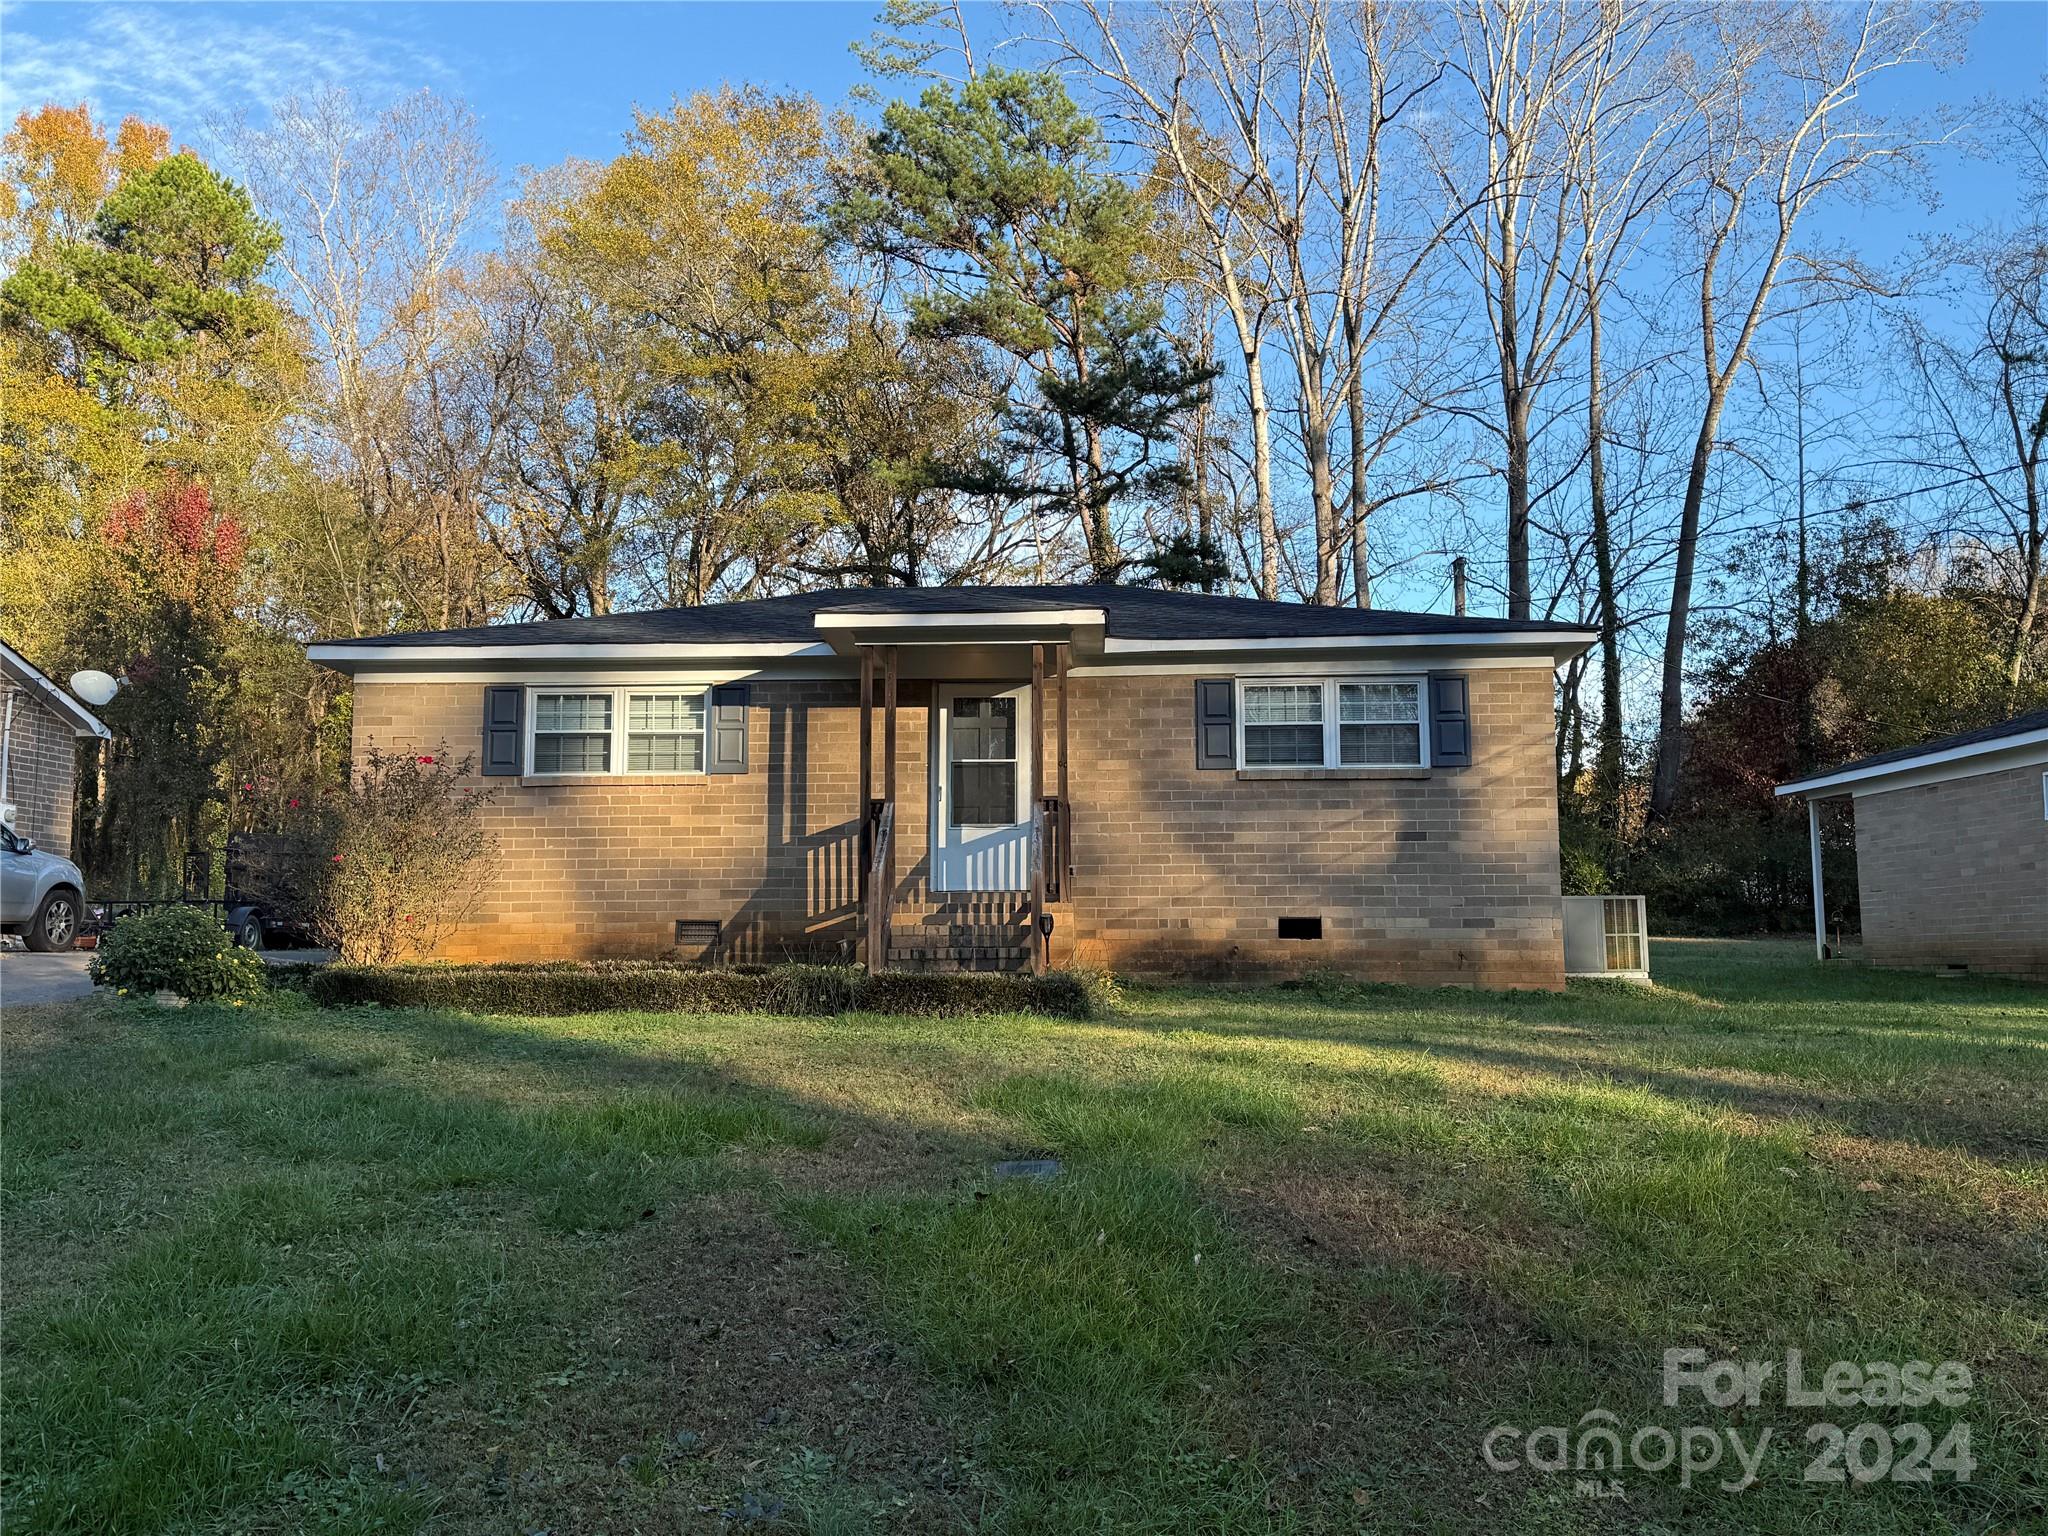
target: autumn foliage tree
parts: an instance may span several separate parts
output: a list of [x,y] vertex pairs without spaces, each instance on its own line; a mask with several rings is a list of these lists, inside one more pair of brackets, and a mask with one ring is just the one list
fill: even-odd
[[211,856],[227,803],[220,769],[232,752],[237,611],[248,546],[247,532],[237,519],[217,506],[207,486],[174,475],[119,499],[101,522],[92,578],[76,601],[66,639],[74,653],[124,677],[126,685],[100,713],[115,737],[104,767],[104,789],[88,795],[81,847],[86,865],[101,882],[136,892],[172,893],[184,887],[190,859],[210,876]]

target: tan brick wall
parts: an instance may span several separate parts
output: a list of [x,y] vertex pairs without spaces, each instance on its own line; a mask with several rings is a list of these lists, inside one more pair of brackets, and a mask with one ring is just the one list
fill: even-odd
[[[1194,769],[1192,678],[1075,678],[1070,739],[1077,875],[1073,899],[1056,910],[1055,958],[1143,971],[1257,975],[1329,965],[1384,979],[1514,986],[1563,984],[1549,674],[1541,668],[1471,674],[1475,764],[1420,780],[1248,780]],[[676,918],[720,918],[739,954],[851,956],[857,937],[858,706],[852,681],[754,683],[749,774],[560,784],[502,778],[489,817],[501,848],[497,875],[445,953],[455,959],[658,953],[671,943]],[[905,681],[899,695],[897,942],[940,937],[961,925],[1015,924],[1022,914],[1014,899],[936,896],[926,888],[929,683]],[[355,689],[355,746],[479,752],[483,684],[376,682]],[[1326,937],[1319,944],[1276,940],[1279,915],[1322,915]],[[1053,687],[1047,685],[1046,790],[1055,788]],[[882,728],[876,711],[876,790],[881,793]]]
[[[1072,727],[1077,873],[1074,907],[1079,960],[1127,970],[1259,974],[1328,966],[1387,981],[1557,987],[1563,979],[1550,672],[1518,669],[1470,673],[1474,760],[1470,767],[1435,769],[1427,779],[1240,780],[1233,772],[1195,769],[1192,679],[1185,677],[1084,678],[1077,684]],[[1322,941],[1280,941],[1275,935],[1280,916],[1321,916]]]
[[1857,797],[1854,812],[1865,951],[1873,963],[1896,967],[1955,966],[2048,980],[2048,819],[2043,819],[2042,776],[2048,765],[2039,764]]
[[9,694],[16,699],[8,751],[9,767],[6,800],[18,806],[17,832],[49,851],[68,858],[71,849],[73,795],[76,767],[76,738],[71,724],[30,691],[0,681],[0,712],[4,712]]

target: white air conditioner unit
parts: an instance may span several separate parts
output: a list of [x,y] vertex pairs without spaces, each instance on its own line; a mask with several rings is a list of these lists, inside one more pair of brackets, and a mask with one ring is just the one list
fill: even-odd
[[1565,896],[1563,925],[1565,970],[1567,977],[1605,977],[1649,981],[1645,898],[1639,895]]

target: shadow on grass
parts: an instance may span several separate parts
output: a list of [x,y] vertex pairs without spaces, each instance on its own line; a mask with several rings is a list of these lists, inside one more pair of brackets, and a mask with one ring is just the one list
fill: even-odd
[[402,1528],[424,1518],[432,1497],[348,1461],[330,1427],[338,1404],[376,1420],[438,1384],[481,1377],[517,1382],[536,1372],[602,1270],[600,1239],[655,1215],[665,1203],[725,1187],[748,1175],[733,1154],[818,1146],[855,1128],[791,1097],[700,1065],[448,1014],[335,1015],[196,1007],[174,1015],[122,1011],[131,1033],[96,1031],[90,1047],[52,1050],[5,1082],[10,1242],[35,1242],[38,1218],[58,1229],[108,1216],[104,1201],[74,1198],[81,1176],[120,1161],[151,1219],[101,1240],[106,1257],[70,1293],[9,1295],[10,1387],[5,1459],[9,1530],[114,1532],[224,1519],[246,1504],[284,1502],[283,1525],[339,1531]]
[[[1792,1338],[1878,1357],[2025,1342],[1920,1269],[1849,1251],[1842,1200],[1779,1172],[1800,1155],[1800,1126],[1738,1133],[1686,1096],[1577,1079],[1481,1105],[1449,1095],[1437,1073],[1439,994],[1406,994],[1287,1022],[958,1026],[819,1021],[493,1020],[443,1013],[240,1016],[204,1009],[38,1062],[34,1079],[7,1082],[9,1199],[61,1209],[65,1179],[90,1160],[214,1144],[234,1171],[223,1183],[162,1194],[176,1214],[102,1269],[81,1297],[56,1297],[9,1321],[23,1410],[8,1414],[8,1503],[17,1529],[138,1530],[262,1509],[264,1524],[361,1531],[423,1521],[436,1492],[373,1475],[330,1429],[338,1402],[365,1427],[390,1424],[421,1394],[464,1380],[515,1406],[611,1275],[605,1232],[659,1233],[641,1215],[749,1179],[759,1157],[777,1158],[793,1228],[825,1237],[870,1277],[872,1304],[959,1399],[957,1425],[987,1483],[989,1523],[1011,1531],[1357,1528],[1360,1508],[1448,1530],[1546,1529],[1545,1488],[1483,1473],[1472,1450],[1485,1421],[1640,1401],[1655,1348],[1692,1339]],[[1837,1528],[1903,1531],[1991,1510],[2024,1457],[1994,1424],[1978,1489],[1867,1497]],[[805,1180],[836,1152],[912,1139],[927,1143],[948,1188]],[[1354,1064],[1344,1114],[1308,1132],[1312,1060],[1274,1063],[1269,1045],[1393,1047],[1397,1061]],[[995,1184],[976,1176],[992,1145],[942,1114],[959,1107],[1069,1161],[1053,1185]],[[801,1088],[717,1059],[781,1029],[845,1066],[848,1081]],[[1806,1530],[1812,1505],[1754,1503],[1733,1523],[1649,1489],[1642,1497],[1693,1529]],[[861,1113],[879,1071],[908,1062],[941,1075],[932,1102]],[[1572,1015],[1453,993],[1479,1027]],[[1042,1066],[1003,1075],[992,1046],[1012,1026]],[[1500,1070],[1561,1076],[1568,1064],[1532,1051]],[[1223,997],[1206,1011],[1227,1019],[1263,1003]]]

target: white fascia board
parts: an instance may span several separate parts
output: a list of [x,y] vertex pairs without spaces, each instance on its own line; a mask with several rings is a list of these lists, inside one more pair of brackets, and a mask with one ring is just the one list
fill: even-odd
[[0,671],[12,678],[32,696],[67,718],[78,736],[91,736],[104,740],[112,740],[111,731],[82,704],[5,642],[0,642]]
[[656,661],[684,663],[742,658],[828,657],[834,654],[829,645],[803,642],[706,644],[668,643],[613,644],[360,646],[343,644],[309,645],[308,659],[345,671],[371,664],[390,665],[510,661],[527,663],[554,662]]
[[813,622],[819,630],[889,630],[1013,628],[1098,627],[1106,624],[1106,612],[1098,608],[1011,610],[995,612],[931,612],[909,613],[831,611],[817,614]]
[[[1881,788],[1881,781],[1913,777],[1919,782],[1934,782],[2031,762],[2034,749],[2048,749],[2048,728],[1909,757],[1791,782],[1776,788],[1777,797],[1814,794],[1841,788],[1852,794]],[[2008,756],[2014,761],[1985,763],[1981,760]]]
[[1180,655],[1214,657],[1212,664],[1245,663],[1332,654],[1354,658],[1413,656],[1417,653],[1438,653],[1455,658],[1459,664],[1482,663],[1483,658],[1517,658],[1526,663],[1541,660],[1555,669],[1583,652],[1598,638],[1595,631],[1560,631],[1547,633],[1463,633],[1200,639],[1141,639],[1110,637],[1104,643],[1105,661]]
[[1426,634],[1307,636],[1255,638],[1146,639],[1110,637],[1104,641],[1105,655],[1186,652],[1285,652],[1419,648],[1467,650],[1520,649],[1548,654],[1563,649],[1573,652],[1597,640],[1597,631],[1559,631],[1536,633],[1448,633]]
[[1072,665],[1070,676],[1107,678],[1157,676],[1212,677],[1224,672],[1240,677],[1414,677],[1419,669],[1554,671],[1558,664],[1550,653],[1472,655],[1468,653],[1449,653],[1440,657],[1424,652],[1408,651],[1380,656],[1367,654],[1234,657],[1226,654],[1169,661],[1121,659]]

